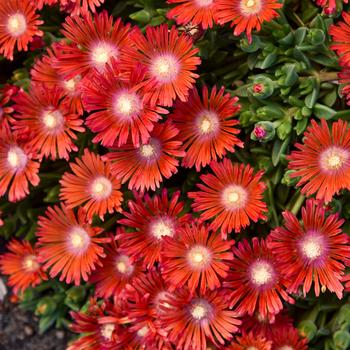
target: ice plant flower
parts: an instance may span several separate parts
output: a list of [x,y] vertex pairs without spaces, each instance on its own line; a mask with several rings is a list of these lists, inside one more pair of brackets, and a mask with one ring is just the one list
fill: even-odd
[[339,62],[341,66],[350,66],[350,14],[345,11],[342,13],[343,21],[339,21],[335,24],[331,25],[329,29],[329,33],[331,36],[333,43],[330,47],[332,49],[338,54],[339,58]]
[[128,140],[130,134],[132,142],[136,147],[146,143],[150,137],[150,132],[153,130],[154,124],[162,118],[160,113],[165,114],[169,113],[166,109],[151,105],[149,101],[145,100],[142,89],[142,85],[144,77],[144,71],[139,67],[128,76],[124,76],[117,70],[114,62],[114,66],[107,66],[105,74],[96,74],[90,79],[90,83],[85,87],[83,97],[84,107],[87,112],[94,112],[86,119],[86,124],[93,132],[97,133],[92,142],[101,142],[101,144],[108,147],[114,144],[120,146],[125,144]]
[[189,91],[193,86],[198,75],[194,72],[201,61],[196,55],[199,51],[198,48],[193,48],[193,44],[191,38],[182,32],[181,36],[178,31],[174,26],[169,29],[165,23],[157,27],[147,26],[145,37],[140,30],[135,30],[132,36],[134,42],[136,46],[136,51],[132,50],[127,54],[128,56],[129,65],[143,64],[146,69],[145,85],[146,96],[151,99],[152,104],[158,103],[162,106],[172,106],[174,99],[178,97],[182,101],[186,101]]
[[242,332],[242,335],[238,336],[233,340],[229,346],[224,349],[229,350],[271,350],[271,347],[272,343],[270,340],[266,339],[264,334],[262,334],[251,332],[250,333]]
[[13,238],[7,245],[8,252],[7,252],[0,256],[0,270],[1,274],[9,276],[8,285],[13,288],[13,292],[16,294],[23,292],[29,287],[33,287],[41,283],[41,281],[46,280],[47,277],[38,261],[37,252],[28,241],[19,241]]
[[293,304],[293,300],[286,291],[286,281],[280,271],[278,262],[275,259],[265,240],[253,237],[251,244],[246,240],[239,242],[237,247],[233,247],[234,259],[231,264],[231,270],[224,282],[224,286],[230,289],[231,293],[229,293],[230,306],[235,306],[238,313],[252,315],[256,312],[259,312],[260,316],[264,318],[270,313],[275,314],[279,313],[283,308],[282,299]]
[[19,51],[28,51],[28,43],[32,41],[34,36],[42,36],[43,32],[37,28],[44,22],[39,20],[39,16],[36,12],[36,9],[30,0],[10,0],[6,1],[1,1],[0,6],[0,55],[4,55],[8,59],[13,60],[13,56],[15,45]]
[[162,252],[162,258],[161,262],[163,278],[175,288],[181,288],[186,284],[192,294],[198,287],[201,293],[205,293],[206,289],[214,290],[221,286],[221,279],[226,278],[229,268],[229,261],[233,259],[233,255],[230,249],[235,242],[222,239],[220,233],[211,231],[206,224],[201,224],[194,223],[187,224],[180,228],[176,237],[165,237]]
[[176,23],[184,25],[190,23],[194,25],[200,25],[203,29],[212,28],[214,23],[216,23],[216,0],[167,0],[168,4],[176,4],[178,5],[168,11],[167,16],[170,19],[175,19]]
[[305,296],[309,291],[313,282],[316,296],[319,296],[321,287],[326,288],[335,293],[341,299],[344,291],[341,281],[345,269],[345,265],[349,266],[350,260],[350,241],[347,235],[341,231],[341,227],[344,222],[344,219],[339,219],[338,214],[330,214],[326,217],[326,210],[313,199],[306,202],[306,206],[302,208],[302,223],[299,222],[295,215],[287,210],[283,214],[285,221],[284,227],[279,227],[272,231],[269,238],[269,243],[278,262],[281,270],[284,275],[291,282],[289,288],[290,292],[296,292],[299,286],[303,284],[303,292]]
[[47,49],[47,53],[35,62],[30,72],[31,76],[33,82],[44,84],[51,87],[59,86],[63,90],[65,97],[64,96],[65,101],[69,106],[72,112],[81,115],[83,114],[83,109],[81,97],[81,76],[78,75],[71,79],[67,79],[61,73],[60,75],[55,67],[55,62],[57,62],[57,56],[60,51],[60,43],[54,43],[51,47]]
[[3,130],[0,133],[0,197],[5,195],[8,190],[8,198],[10,202],[15,202],[24,198],[29,194],[29,183],[36,187],[39,183],[40,179],[38,175],[40,164],[37,160],[37,156],[31,147],[25,142],[18,137],[18,135],[12,133],[10,134]]
[[207,339],[217,346],[224,345],[225,341],[232,339],[234,333],[238,331],[238,327],[241,323],[236,312],[229,309],[225,297],[225,291],[221,290],[212,291],[208,291],[204,294],[201,293],[192,295],[187,289],[179,289],[175,295],[168,296],[163,302],[165,311],[161,316],[161,320],[164,328],[168,333],[168,338],[171,342],[175,343],[178,349],[189,350],[193,349],[200,350],[207,350]]
[[60,181],[61,186],[60,195],[60,199],[65,202],[67,208],[73,208],[81,206],[85,209],[88,221],[91,223],[93,217],[96,213],[103,220],[105,214],[108,212],[112,214],[115,211],[121,211],[121,204],[123,197],[120,189],[121,185],[119,180],[112,176],[110,169],[110,165],[108,161],[103,161],[100,156],[85,149],[81,159],[77,158],[75,163],[69,163],[73,174],[66,172]]
[[5,132],[10,133],[10,122],[13,121],[11,115],[14,111],[13,107],[9,105],[13,96],[18,92],[18,88],[15,86],[9,85],[5,85],[4,87],[0,89],[0,133]]
[[60,274],[60,281],[64,281],[68,283],[74,282],[75,285],[79,285],[81,280],[87,281],[91,271],[95,270],[97,265],[101,265],[100,259],[106,256],[103,247],[99,244],[109,242],[110,238],[102,238],[96,237],[104,231],[100,228],[94,228],[89,225],[85,219],[85,212],[80,208],[77,215],[71,210],[62,205],[47,208],[44,216],[40,216],[38,220],[38,227],[36,234],[38,238],[38,247],[39,261],[43,263],[43,268],[46,270],[50,269],[49,273],[51,278],[53,278]]
[[169,120],[163,124],[156,124],[154,128],[150,134],[150,138],[148,142],[137,147],[134,146],[131,141],[112,152],[108,153],[104,156],[112,162],[111,168],[112,172],[117,178],[121,179],[122,183],[129,181],[128,188],[142,191],[151,189],[154,190],[159,187],[164,178],[168,179],[177,172],[177,168],[179,164],[177,157],[183,157],[186,153],[180,150],[182,143],[179,139],[179,131]]
[[39,153],[41,157],[45,157],[53,159],[60,158],[68,159],[70,151],[77,151],[78,149],[72,141],[77,139],[75,132],[82,132],[86,129],[82,126],[83,121],[78,115],[71,112],[68,105],[64,102],[64,93],[61,88],[57,87],[50,88],[44,85],[32,84],[29,93],[23,91],[13,98],[15,103],[14,108],[16,113],[14,115],[13,129],[17,131],[20,135],[31,135],[28,140],[28,144]]
[[174,237],[179,229],[181,225],[189,221],[192,215],[183,213],[184,207],[184,202],[179,201],[180,191],[175,192],[169,199],[167,190],[163,189],[160,195],[156,195],[152,198],[147,194],[142,196],[134,192],[135,201],[128,201],[129,211],[122,211],[124,218],[120,219],[118,223],[128,228],[128,231],[123,234],[120,238],[122,250],[132,257],[137,258],[141,257],[144,264],[149,268],[153,266],[155,262],[159,262],[161,255],[161,246],[163,242],[163,238],[167,236]]
[[298,331],[296,328],[288,326],[277,327],[273,329],[272,334],[270,338],[272,341],[272,346],[271,350],[308,350],[308,342],[307,338],[303,338],[299,336]]
[[122,59],[125,49],[131,50],[133,44],[130,35],[130,24],[124,25],[119,17],[114,23],[113,17],[108,15],[107,11],[104,11],[93,16],[88,12],[81,17],[76,16],[74,17],[67,16],[66,21],[63,25],[64,29],[62,31],[66,38],[72,41],[76,46],[66,44],[61,46],[57,56],[58,59],[55,65],[59,73],[66,77],[68,80],[80,75],[82,77],[92,70],[96,69],[101,72],[105,71],[106,64],[111,62],[112,58],[118,62]]
[[[111,243],[105,247],[105,257],[101,260],[101,264],[91,276],[89,281],[95,285],[95,293],[98,297],[107,298],[114,296],[120,298],[124,297],[126,284],[131,284],[134,278],[139,275],[139,274],[142,269],[139,263],[134,261],[131,257],[120,251],[118,243],[114,238]],[[118,232],[120,236],[121,228]]]
[[296,171],[289,175],[293,178],[301,177],[296,186],[302,186],[301,192],[308,196],[316,193],[316,198],[327,202],[331,201],[333,196],[343,189],[350,189],[350,132],[348,123],[340,119],[334,123],[329,127],[325,119],[321,119],[321,125],[317,124],[315,120],[311,120],[311,126],[309,126],[304,134],[303,144],[298,143],[294,146],[298,149],[292,152],[288,159],[290,160],[288,168]]
[[235,28],[233,34],[237,36],[244,32],[245,32],[250,42],[252,38],[251,35],[252,30],[260,30],[263,23],[265,22],[269,22],[278,16],[277,9],[281,8],[283,5],[276,0],[217,0],[217,19],[219,24],[224,24],[230,21],[230,26]]
[[261,180],[263,173],[261,170],[254,175],[253,168],[249,165],[233,163],[225,157],[221,163],[211,162],[210,166],[215,174],[203,174],[200,177],[204,184],[196,184],[200,191],[194,192],[189,192],[188,196],[194,200],[192,206],[195,212],[203,211],[200,216],[202,220],[212,220],[210,227],[216,230],[220,229],[223,238],[233,231],[238,232],[249,224],[251,220],[256,222],[260,219],[266,219],[265,213],[267,209],[266,203],[262,201],[264,191],[266,186]]
[[195,166],[197,171],[208,164],[212,161],[223,157],[227,152],[234,152],[236,146],[243,147],[243,144],[236,136],[240,131],[234,127],[240,122],[232,117],[236,115],[240,108],[237,104],[238,98],[229,95],[224,93],[224,88],[218,89],[213,87],[209,96],[208,88],[205,85],[200,96],[196,88],[191,91],[187,102],[176,101],[174,107],[174,112],[171,117],[175,125],[180,131],[179,135],[183,143],[183,149],[187,152],[181,164],[186,167],[191,167]]

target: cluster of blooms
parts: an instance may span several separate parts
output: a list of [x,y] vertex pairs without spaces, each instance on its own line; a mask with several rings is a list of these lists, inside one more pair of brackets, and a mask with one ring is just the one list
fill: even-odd
[[[147,27],[144,35],[138,28],[114,19],[105,12],[90,14],[102,1],[47,0],[43,1],[9,0],[0,5],[0,53],[11,59],[15,48],[26,50],[29,41],[42,34],[35,6],[60,4],[65,9],[80,15],[68,17],[63,25],[63,39],[54,43],[31,69],[31,85],[28,92],[9,86],[0,91],[0,195],[15,203],[29,194],[29,185],[36,186],[40,183],[39,170],[43,160],[70,159],[71,153],[78,151],[76,139],[88,129],[94,134],[92,142],[98,145],[101,155],[86,148],[69,164],[70,168],[60,179],[60,205],[49,207],[44,215],[39,217],[35,247],[25,241],[12,240],[8,246],[9,251],[0,257],[0,271],[9,276],[8,282],[16,294],[47,279],[59,276],[59,280],[77,285],[86,280],[95,286],[95,296],[86,312],[73,312],[73,331],[85,334],[68,349],[164,349],[205,350],[209,348],[275,350],[288,349],[307,350],[307,341],[300,336],[283,310],[283,303],[294,303],[294,294],[305,295],[313,289],[316,295],[328,290],[342,299],[345,268],[350,265],[350,241],[341,228],[344,220],[326,210],[324,205],[343,189],[350,189],[350,126],[341,120],[332,123],[312,121],[304,135],[304,139],[288,157],[291,176],[299,179],[297,185],[306,196],[315,195],[316,199],[308,199],[301,213],[301,221],[289,211],[284,212],[284,225],[273,230],[266,238],[235,241],[228,236],[240,232],[254,222],[266,220],[268,208],[264,200],[265,185],[262,171],[255,171],[250,165],[231,162],[229,155],[238,147],[243,147],[237,127],[238,100],[221,88],[195,87],[200,59],[190,36],[164,24],[157,27]],[[236,36],[245,31],[249,39],[252,31],[276,16],[281,4],[273,0],[168,0],[180,4],[170,10],[168,16],[181,25],[190,21],[203,27],[231,22]],[[170,193],[165,188],[153,194],[163,182],[177,172],[180,166],[201,171],[206,165],[209,172],[201,175],[196,191]],[[101,218],[120,211],[116,234],[108,233],[92,222],[95,216]],[[123,188],[131,190],[134,198],[123,205]],[[193,200],[191,214],[185,207],[185,197]],[[339,28],[335,27],[330,31],[335,37]],[[348,52],[340,58],[346,63]],[[342,43],[334,47],[341,50]]]

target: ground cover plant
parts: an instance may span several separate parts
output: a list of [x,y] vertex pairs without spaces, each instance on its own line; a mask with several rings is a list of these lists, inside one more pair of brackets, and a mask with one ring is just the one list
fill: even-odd
[[11,301],[36,314],[42,334],[53,327],[70,329],[75,335],[67,345],[68,350],[146,349],[155,350],[195,350],[224,349],[267,350],[350,349],[350,124],[350,5],[347,0],[127,0],[0,0],[0,236],[1,240],[0,271],[11,290]]

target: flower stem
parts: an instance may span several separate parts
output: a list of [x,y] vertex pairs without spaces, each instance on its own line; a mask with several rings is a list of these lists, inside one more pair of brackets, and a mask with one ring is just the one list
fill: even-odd
[[295,215],[297,215],[301,207],[305,200],[305,196],[300,193],[299,194],[290,211]]

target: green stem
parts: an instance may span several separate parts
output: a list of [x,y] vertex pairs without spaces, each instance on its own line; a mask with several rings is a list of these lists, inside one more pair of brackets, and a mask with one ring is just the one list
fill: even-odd
[[318,75],[319,81],[322,82],[338,80],[338,72],[319,72]]
[[268,179],[267,183],[268,191],[268,196],[270,204],[270,206],[269,207],[272,213],[272,217],[274,222],[274,226],[276,227],[279,226],[279,222],[278,215],[277,213],[275,204],[273,191],[272,186],[270,181]]
[[347,110],[339,111],[338,110],[334,118],[335,119],[340,119],[340,118],[344,120],[350,120],[350,109]]
[[295,215],[297,215],[301,207],[305,200],[305,196],[300,193],[299,194],[291,209],[291,212]]

